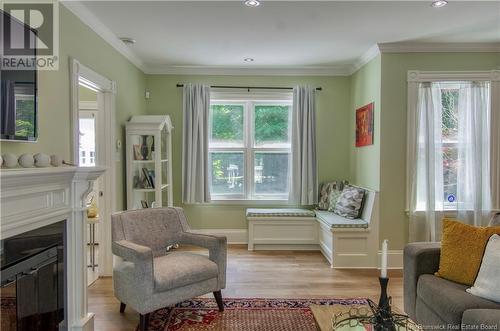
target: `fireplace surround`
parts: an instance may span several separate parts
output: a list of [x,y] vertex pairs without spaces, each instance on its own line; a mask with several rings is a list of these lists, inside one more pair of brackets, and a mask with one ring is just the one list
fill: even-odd
[[[27,269],[20,268],[21,275],[27,274],[26,282],[27,286],[34,286],[41,283],[35,277],[41,277],[43,285],[57,269],[58,283],[64,285],[61,291],[57,288],[58,304],[58,316],[54,319],[47,319],[59,323],[56,330],[83,331],[94,330],[93,321],[94,315],[87,310],[86,234],[85,227],[86,208],[85,199],[91,190],[93,182],[106,170],[102,167],[51,167],[46,168],[0,169],[0,239],[3,244],[2,255],[10,252],[9,257],[5,256],[2,258],[12,260],[30,261],[35,264]],[[62,220],[65,235],[63,259],[60,255],[60,242],[52,243],[48,240],[44,246],[31,249],[31,254],[26,254],[27,249],[17,251],[15,238],[22,238],[25,233],[34,233],[58,226]],[[34,307],[26,303],[20,308],[16,308],[18,313],[29,316]],[[46,308],[55,304],[50,300],[42,300],[43,310],[51,310]],[[42,286],[42,298],[48,293],[53,297],[49,286]],[[54,258],[56,264],[63,263],[63,273],[54,266]],[[2,274],[2,283],[9,281]],[[24,294],[27,287],[21,286]],[[2,268],[7,265],[2,260]],[[64,302],[62,312],[60,302]],[[35,323],[43,323],[35,319]],[[46,259],[42,258],[45,253]]]

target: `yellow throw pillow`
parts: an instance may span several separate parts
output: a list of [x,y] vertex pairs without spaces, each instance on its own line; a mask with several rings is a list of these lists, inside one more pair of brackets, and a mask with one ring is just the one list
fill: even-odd
[[441,247],[439,270],[435,275],[442,278],[459,283],[471,286],[474,282],[480,267],[485,248],[490,237],[494,234],[500,234],[500,227],[477,227],[461,223],[457,221],[448,219],[443,219],[443,231]]

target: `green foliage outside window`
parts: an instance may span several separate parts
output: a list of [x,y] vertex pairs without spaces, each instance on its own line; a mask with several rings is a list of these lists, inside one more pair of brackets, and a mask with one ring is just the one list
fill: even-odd
[[458,128],[458,109],[457,111],[458,103],[458,90],[454,89],[447,89],[442,91],[441,95],[442,113],[442,120],[443,136],[456,136]]
[[255,141],[257,144],[267,142],[285,142],[289,141],[289,110],[290,106],[272,105],[259,105],[255,107]]
[[[459,91],[456,89],[442,89],[441,92],[442,120],[442,129],[443,141],[454,141],[457,139],[458,129],[458,107]],[[445,202],[450,195],[456,196],[457,192],[458,158],[458,148],[454,144],[443,146],[442,152],[443,162],[444,197],[443,198]]]
[[218,140],[243,141],[243,115],[244,117],[243,105],[211,105],[212,113],[212,140]]

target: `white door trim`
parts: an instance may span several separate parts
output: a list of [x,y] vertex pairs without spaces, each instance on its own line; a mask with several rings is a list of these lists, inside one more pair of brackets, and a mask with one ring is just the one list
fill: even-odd
[[97,101],[79,101],[79,109],[82,110],[97,110],[98,108],[98,106]]
[[100,143],[103,150],[103,159],[98,161],[98,166],[103,166],[108,169],[102,177],[103,188],[106,210],[101,210],[100,235],[101,242],[99,252],[99,276],[112,276],[113,256],[111,250],[111,229],[110,216],[116,209],[116,202],[112,194],[116,188],[115,141],[115,111],[116,83],[90,69],[74,58],[70,58],[71,107],[72,153],[72,162],[77,164],[79,160],[78,156],[79,128],[79,86],[82,82],[87,86],[98,91],[98,108],[103,110],[104,116],[101,116],[103,122],[105,135]]

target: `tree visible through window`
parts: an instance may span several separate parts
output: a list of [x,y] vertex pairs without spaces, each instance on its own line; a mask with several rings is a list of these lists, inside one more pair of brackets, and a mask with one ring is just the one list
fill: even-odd
[[459,93],[458,88],[452,88],[445,88],[441,89],[442,121],[442,132],[443,173],[443,185],[444,201],[450,204],[456,202],[457,192],[458,153],[458,99]]
[[291,101],[287,99],[280,101],[256,101],[252,100],[238,101],[228,101],[212,100],[210,115],[209,168],[210,178],[211,199],[287,199],[289,190],[290,158],[290,129]]

